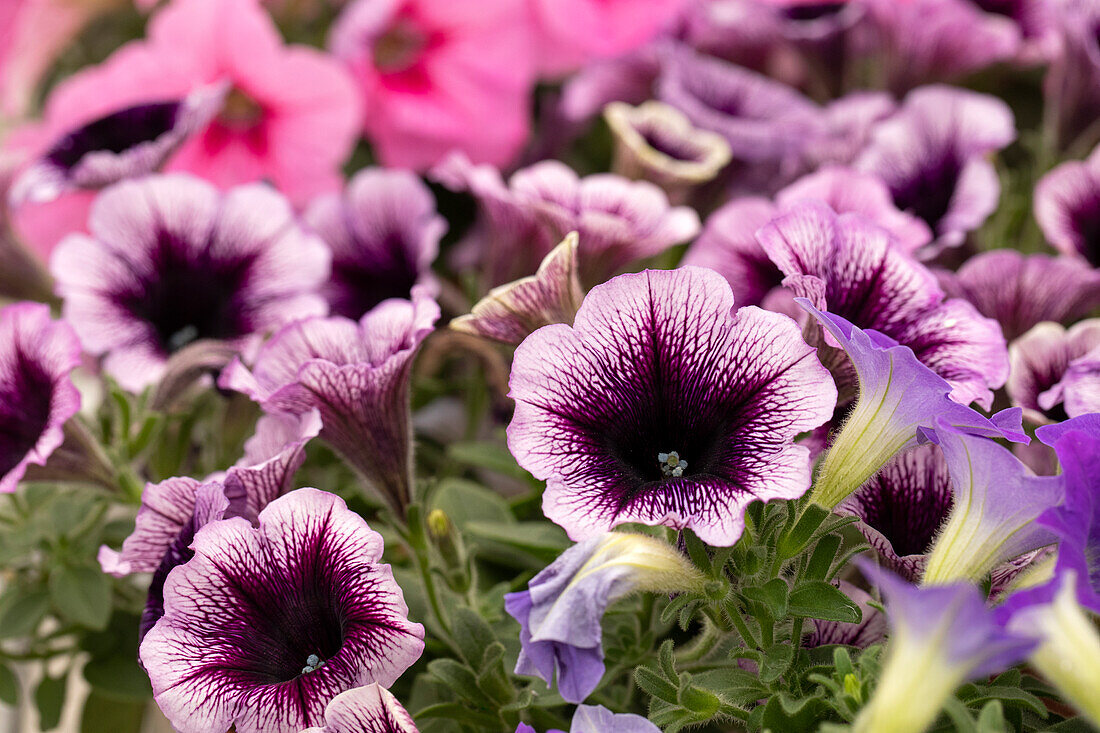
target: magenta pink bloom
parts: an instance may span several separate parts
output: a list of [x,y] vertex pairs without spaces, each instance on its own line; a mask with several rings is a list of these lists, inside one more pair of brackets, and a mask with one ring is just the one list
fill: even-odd
[[520,465],[548,484],[543,497],[543,512],[579,540],[628,522],[693,529],[706,543],[731,546],[742,534],[744,509],[755,499],[798,498],[809,488],[809,451],[793,443],[797,434],[814,429],[831,417],[837,399],[833,382],[790,318],[751,307],[735,309],[732,292],[722,276],[702,268],[623,274],[589,292],[572,325],[548,325],[529,336],[516,350],[509,387],[517,407],[508,431],[508,445]]
[[327,47],[346,64],[356,78],[364,105],[361,123],[380,160],[388,166],[427,169],[453,150],[460,150],[476,162],[505,166],[515,157],[529,134],[530,94],[534,79],[529,17],[523,0],[480,0],[475,4],[435,0],[352,0],[331,27]]
[[30,465],[44,465],[49,456],[62,444],[64,437],[63,425],[80,409],[81,398],[70,377],[71,371],[81,364],[81,350],[76,335],[68,324],[51,320],[49,308],[42,304],[20,303],[0,309],[0,493],[12,492]]
[[1083,259],[1093,267],[1100,267],[1100,146],[1084,161],[1070,161],[1058,166],[1043,177],[1035,187],[1034,210],[1035,216],[1049,243],[1061,253]]
[[88,353],[105,356],[104,367],[126,389],[138,391],[159,380],[169,356],[197,339],[216,339],[243,348],[248,342],[292,319],[327,313],[327,305],[315,291],[328,275],[329,253],[319,240],[302,232],[286,199],[266,185],[257,184],[239,187],[223,194],[205,181],[181,173],[123,182],[106,189],[95,202],[89,224],[92,235],[73,234],[57,248],[51,263],[67,321],[71,321]]
[[446,221],[436,213],[435,201],[429,189],[412,172],[396,170],[365,169],[352,178],[342,194],[327,194],[313,201],[303,216],[304,221],[326,242],[333,254],[330,279],[322,291],[330,303],[332,314],[357,319],[381,302],[391,298],[409,298],[414,285],[422,285],[434,290],[439,286],[431,272],[431,265],[438,252],[439,242],[447,227]]

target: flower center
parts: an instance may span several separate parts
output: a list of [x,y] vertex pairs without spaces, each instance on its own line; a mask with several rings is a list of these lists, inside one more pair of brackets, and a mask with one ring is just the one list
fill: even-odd
[[301,674],[307,674],[316,670],[323,666],[325,662],[316,654],[311,654],[307,657],[306,664],[302,669]]
[[426,46],[428,40],[426,34],[407,20],[399,20],[392,28],[374,42],[373,53],[375,68],[384,73],[397,73],[408,69],[413,66]]
[[263,109],[259,103],[249,95],[238,88],[234,87],[227,95],[222,108],[218,116],[218,120],[227,127],[239,130],[252,128],[260,122],[263,116]]
[[682,477],[684,472],[688,466],[687,460],[682,460],[677,451],[672,451],[667,453],[663,452],[658,453],[658,460],[662,473],[666,477]]

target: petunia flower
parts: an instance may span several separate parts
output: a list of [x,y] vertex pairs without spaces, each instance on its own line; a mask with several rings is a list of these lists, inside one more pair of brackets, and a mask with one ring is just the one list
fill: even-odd
[[1062,380],[1064,405],[1067,415],[1075,417],[1089,413],[1100,413],[1100,345],[1086,354],[1071,362]]
[[1022,660],[1035,644],[1027,637],[1006,631],[997,623],[977,588],[967,583],[930,587],[914,587],[889,572],[860,559],[857,563],[862,571],[880,590],[884,596],[890,631],[886,655],[872,698],[861,710],[852,727],[853,733],[920,733],[932,724],[944,703],[957,687],[968,679],[982,678],[1007,668]]
[[[660,729],[642,716],[631,714],[616,714],[601,706],[578,705],[575,711],[569,733],[660,733]],[[537,733],[535,729],[526,723],[519,723],[515,733]],[[565,733],[562,731],[550,730],[545,733]]]
[[243,457],[226,472],[223,480],[230,493],[237,493],[239,486],[247,500],[247,516],[254,517],[268,504],[291,490],[293,476],[305,460],[305,445],[319,434],[322,428],[320,413],[314,409],[300,414],[278,413],[265,414],[258,419],[253,436],[245,441]]
[[424,627],[407,619],[407,607],[389,566],[381,563],[383,539],[334,495],[312,489],[298,489],[272,503],[258,516],[258,528],[240,517],[213,522],[198,531],[191,546],[195,556],[170,572],[164,586],[164,614],[140,644],[140,660],[149,674],[156,702],[174,727],[182,733],[234,729],[240,733],[297,733],[306,727],[323,724],[326,705],[341,692],[372,683],[389,687],[423,652]]
[[961,581],[975,582],[1003,562],[1054,543],[1057,537],[1034,521],[1044,511],[1060,503],[1066,493],[1062,477],[1036,476],[1008,450],[986,437],[965,434],[949,426],[941,419],[936,426],[935,441],[942,450],[951,475],[955,495],[952,510],[930,550],[922,582],[926,585],[945,584]]
[[353,176],[342,194],[328,194],[313,200],[302,218],[333,252],[330,280],[322,290],[331,305],[332,314],[357,319],[384,300],[391,298],[409,298],[414,285],[438,286],[430,270],[447,224],[436,212],[435,201],[429,189],[411,172],[398,170],[366,169]]
[[61,447],[65,438],[65,423],[80,410],[81,398],[71,379],[71,372],[81,364],[81,349],[75,333],[66,322],[51,320],[49,307],[41,304],[17,303],[0,309],[0,493],[13,492],[30,465],[44,466],[49,456]]
[[245,393],[269,412],[300,413],[318,409],[323,423],[319,436],[340,452],[366,483],[403,516],[410,497],[412,474],[409,382],[413,359],[441,313],[439,307],[423,287],[414,286],[411,300],[389,299],[375,307],[357,322],[341,317],[302,319],[281,329],[259,350],[249,369],[237,358],[224,370],[218,385]]
[[1061,253],[1076,258],[1082,258],[1093,267],[1100,267],[1100,146],[1084,161],[1069,161],[1058,166],[1042,177],[1036,185],[1034,195],[1034,214],[1048,242]]
[[720,274],[690,266],[676,271],[650,271],[620,276],[588,293],[571,327],[559,323],[537,330],[516,349],[509,386],[517,407],[508,430],[508,445],[519,464],[547,483],[542,505],[546,515],[578,540],[627,522],[693,529],[706,543],[731,546],[742,533],[744,508],[756,499],[797,498],[809,487],[808,450],[793,444],[794,437],[824,423],[831,415],[837,398],[830,378],[788,317],[748,307],[735,310],[731,290]]
[[1012,343],[1009,350],[1010,362],[1010,375],[1005,387],[1013,404],[1023,408],[1025,417],[1031,422],[1040,425],[1095,411],[1090,405],[1100,407],[1088,393],[1087,380],[1082,380],[1089,370],[1089,363],[1096,361],[1088,355],[1100,347],[1100,319],[1086,319],[1067,329],[1055,323],[1046,322],[1040,323]]
[[1020,408],[1014,408],[1000,412],[988,418],[950,398],[951,385],[918,360],[911,349],[872,329],[862,330],[841,317],[818,310],[808,300],[799,298],[797,303],[818,320],[846,353],[857,375],[859,395],[843,426],[835,436],[822,462],[812,496],[813,502],[830,510],[868,480],[896,454],[929,438],[937,428],[937,419],[969,433],[1027,443],[1029,439],[1022,429]]
[[958,297],[969,301],[984,315],[997,321],[1001,326],[1007,341],[1011,342],[1042,321],[1058,322],[1068,325],[1086,316],[1100,304],[1100,271],[1084,267],[1074,258],[1034,254],[1026,255],[1011,249],[998,249],[979,254],[969,259],[954,273],[943,270],[934,271],[940,284],[949,297]]
[[878,91],[855,91],[832,101],[825,106],[821,114],[822,133],[809,143],[803,154],[805,165],[810,171],[826,165],[850,166],[870,141],[872,132],[876,124],[890,116],[897,110],[897,104],[890,93]]
[[549,685],[557,679],[558,691],[566,701],[580,703],[595,690],[604,672],[601,620],[608,606],[616,600],[636,592],[668,593],[702,589],[704,577],[679,551],[662,541],[645,535],[613,532],[597,534],[570,548],[531,580],[527,590],[505,595],[505,610],[521,624],[520,639],[522,646],[515,673],[538,676]]
[[104,368],[126,389],[139,391],[160,379],[169,356],[197,339],[217,339],[241,348],[260,335],[290,320],[327,312],[326,302],[314,292],[328,275],[329,255],[322,242],[299,229],[287,199],[263,184],[243,186],[222,194],[209,183],[185,174],[170,174],[114,184],[98,197],[88,225],[93,235],[72,234],[61,243],[51,261],[66,320],[72,323],[88,353],[104,356]]
[[205,128],[222,107],[228,89],[224,83],[196,89],[184,98],[135,105],[109,114],[68,132],[52,144],[37,161],[25,168],[12,185],[9,195],[10,204],[17,207],[25,202],[40,203],[51,201],[66,192],[81,189],[97,189],[128,178],[136,178],[156,171],[191,136]]
[[[899,112],[875,126],[869,145],[854,162],[854,167],[876,174],[886,183],[897,207],[922,219],[931,229],[935,238],[934,247],[940,249],[961,245],[968,233],[978,228],[997,206],[1000,190],[997,174],[987,155],[1008,145],[1015,137],[1013,116],[1007,105],[997,98],[951,87],[931,86],[917,89],[908,94]],[[915,9],[922,3],[902,3]],[[967,44],[978,46],[974,39],[967,37]],[[917,24],[923,28],[929,25],[922,21]]]
[[412,717],[390,692],[376,683],[351,689],[341,693],[332,699],[325,709],[323,726],[306,728],[302,733],[419,733]]
[[971,4],[989,14],[1005,17],[1014,22],[1020,31],[1021,43],[1015,60],[1026,65],[1049,62],[1058,52],[1061,41],[1056,19],[1056,3],[1030,0],[967,0]]
[[1043,83],[1044,104],[1048,109],[1050,131],[1059,150],[1079,149],[1084,145],[1093,145],[1096,141],[1096,132],[1093,124],[1100,110],[1100,44],[1097,40],[1097,30],[1100,26],[1100,6],[1090,0],[1065,0],[1046,3],[1051,14],[1058,42]]
[[474,305],[470,314],[453,319],[449,325],[453,330],[469,333],[516,346],[538,328],[554,323],[572,324],[583,297],[577,273],[578,236],[573,231],[546,256],[535,275],[495,288],[484,298]]
[[475,6],[426,0],[354,0],[345,6],[329,31],[327,47],[354,75],[363,101],[362,127],[385,166],[425,169],[442,160],[451,150],[460,150],[475,161],[503,167],[511,162],[530,133],[529,95],[534,81],[534,55],[530,22],[524,2],[517,0],[484,0]]
[[797,296],[810,298],[819,307],[865,328],[873,329],[913,349],[920,361],[953,384],[952,397],[964,404],[974,401],[987,408],[992,402],[992,389],[1003,385],[1008,373],[1007,352],[998,323],[981,316],[967,301],[945,300],[932,273],[894,246],[891,234],[856,214],[837,215],[822,203],[808,201],[792,207],[756,233],[766,253],[787,276],[782,283]]

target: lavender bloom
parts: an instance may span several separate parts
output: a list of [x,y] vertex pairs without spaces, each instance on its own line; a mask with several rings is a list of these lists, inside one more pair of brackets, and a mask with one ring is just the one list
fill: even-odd
[[299,489],[271,503],[259,516],[257,529],[240,517],[211,523],[197,531],[192,546],[194,557],[170,572],[164,587],[165,614],[141,642],[140,658],[150,676],[156,701],[171,723],[183,733],[235,729],[240,733],[293,733],[323,722],[326,705],[341,692],[374,682],[388,687],[422,654],[424,627],[407,621],[407,607],[388,565],[380,564],[383,539],[336,496],[312,489]]
[[1023,431],[1019,407],[1003,411],[989,419],[950,398],[951,385],[917,360],[912,350],[873,330],[863,331],[841,317],[818,310],[806,299],[797,299],[798,304],[820,322],[849,357],[858,379],[859,395],[848,418],[825,455],[812,497],[815,504],[831,509],[868,480],[896,454],[932,436],[940,419],[970,433],[1026,443],[1030,440]]
[[821,114],[822,133],[809,143],[804,153],[805,165],[811,170],[830,164],[844,166],[851,164],[868,144],[875,125],[895,113],[897,105],[892,96],[885,92],[856,91],[827,104]]
[[536,274],[496,288],[474,306],[471,313],[452,320],[449,325],[452,329],[513,345],[517,345],[538,328],[554,323],[571,324],[583,298],[577,272],[578,237],[574,231],[543,260]]
[[[979,227],[996,207],[1000,189],[995,169],[985,156],[1012,143],[1015,136],[1013,116],[1007,105],[997,98],[950,87],[930,86],[915,90],[907,96],[900,111],[875,127],[870,144],[854,163],[855,167],[878,175],[890,190],[897,207],[924,220],[934,233],[936,249],[959,246],[969,232]],[[900,8],[919,8],[921,2],[895,4]],[[974,39],[966,36],[967,45],[978,46]],[[923,29],[930,25],[922,20],[916,23]]]
[[1034,197],[1034,214],[1048,242],[1061,253],[1086,260],[1092,267],[1100,267],[1100,146],[1084,161],[1070,161],[1058,166],[1043,177],[1036,185]]
[[799,497],[809,486],[808,450],[793,444],[794,436],[819,426],[831,416],[837,397],[831,380],[788,317],[747,307],[736,310],[728,284],[716,272],[689,266],[675,271],[651,271],[621,276],[587,294],[572,327],[560,324],[544,327],[527,338],[515,352],[510,384],[516,407],[508,432],[508,444],[518,463],[547,484],[543,500],[544,513],[579,540],[628,521],[691,529],[712,545],[732,545],[743,531],[743,510],[752,500]]
[[193,134],[203,129],[220,109],[228,89],[223,83],[197,89],[185,98],[148,103],[126,108],[95,120],[65,135],[20,174],[8,194],[11,205],[18,206],[25,202],[40,203],[51,201],[67,191],[100,188],[128,178],[135,178],[154,172]]
[[[1033,423],[1042,425],[1093,411],[1087,408],[1095,403],[1088,394],[1087,379],[1090,364],[1096,361],[1088,354],[1100,347],[1100,319],[1087,319],[1067,329],[1055,323],[1040,323],[1011,344],[1009,352],[1011,369],[1006,388],[1012,403],[1023,408],[1025,417]],[[1084,389],[1080,389],[1082,375],[1086,376]]]
[[219,385],[245,393],[269,412],[303,413],[317,408],[323,424],[319,435],[341,454],[374,490],[402,515],[410,497],[412,461],[409,397],[409,381],[413,358],[440,315],[439,306],[421,286],[415,286],[410,301],[391,299],[378,305],[357,322],[342,317],[303,319],[283,328],[261,348],[249,369],[237,358],[223,371]]
[[104,191],[94,203],[88,224],[93,235],[73,234],[63,240],[53,254],[51,268],[64,301],[64,317],[73,324],[87,352],[105,356],[104,367],[124,388],[139,392],[162,376],[168,356],[197,339],[219,339],[241,349],[261,334],[295,318],[326,313],[325,301],[313,292],[328,275],[329,255],[323,243],[298,229],[289,202],[266,185],[241,186],[223,194],[206,181],[187,175],[172,174],[119,183]]
[[434,199],[429,189],[412,172],[399,170],[366,169],[353,176],[342,194],[328,194],[315,199],[304,214],[304,220],[332,250],[331,278],[322,290],[330,304],[333,315],[357,319],[384,300],[391,298],[408,298],[415,284],[438,287],[430,268],[438,252],[439,242],[447,227],[445,220],[436,213]]
[[885,615],[870,604],[874,599],[864,590],[842,579],[838,585],[843,593],[857,604],[861,612],[861,621],[857,623],[850,623],[816,620],[811,621],[811,631],[803,640],[804,647],[811,648],[828,645],[840,644],[864,648],[883,640],[886,634],[887,625]]
[[608,59],[597,59],[587,64],[563,83],[560,104],[560,114],[575,127],[593,118],[608,104],[615,101],[631,104],[641,104],[652,97],[652,87],[660,72],[663,58],[669,46],[668,39],[659,39],[624,55]]
[[922,582],[926,585],[978,580],[999,564],[1055,542],[1057,536],[1033,521],[1045,510],[1061,502],[1064,495],[1064,483],[1062,477],[1036,477],[1007,449],[984,437],[965,434],[950,427],[940,420],[934,437],[945,455],[955,493],[955,502],[948,518],[931,549]]
[[538,676],[550,685],[557,675],[558,691],[566,701],[580,703],[595,690],[604,672],[601,620],[608,606],[615,601],[634,592],[678,592],[688,590],[701,590],[704,578],[694,566],[676,550],[664,542],[645,535],[621,533],[601,533],[571,547],[530,581],[528,590],[505,595],[505,610],[521,624],[520,638],[522,646],[515,673]]
[[305,445],[319,434],[323,426],[318,410],[311,410],[300,414],[274,413],[261,416],[257,422],[254,435],[244,444],[244,455],[226,474],[224,482],[231,493],[238,493],[238,485],[247,499],[247,516],[254,517],[269,503],[291,490],[293,476],[305,460]]
[[324,727],[312,727],[301,733],[419,733],[411,716],[390,692],[376,683],[355,688],[341,693],[330,701],[324,712]]
[[749,197],[732,200],[709,215],[702,233],[686,253],[681,264],[711,268],[725,277],[733,291],[735,302],[741,305],[761,305],[769,293],[781,285],[783,275],[767,255],[756,239],[755,233],[778,215],[778,208],[768,199]]
[[74,331],[67,323],[51,320],[49,307],[41,304],[19,303],[0,309],[0,493],[13,492],[30,465],[44,465],[51,454],[61,446],[65,438],[64,424],[80,410],[81,398],[69,375],[81,363],[81,349]]
[[[601,706],[578,705],[574,714],[569,733],[660,733],[660,729],[643,717],[632,714],[616,714]],[[536,733],[534,728],[524,723],[519,723],[515,733]],[[557,730],[550,730],[545,733],[565,733]]]
[[1020,50],[1020,28],[1008,18],[983,12],[967,0],[870,0],[869,4],[878,46],[882,53],[888,84],[895,93],[901,94],[920,84],[937,81],[950,81],[1000,62],[1014,59]]
[[1097,38],[1097,32],[1100,27],[1100,6],[1090,0],[1062,0],[1049,3],[1059,44],[1044,80],[1044,101],[1054,114],[1056,143],[1063,150],[1096,144],[1096,133],[1094,123],[1100,113],[1100,43]]
[[792,88],[751,71],[714,58],[702,56],[684,48],[670,55],[657,82],[657,95],[660,100],[682,111],[696,126],[719,133],[729,142],[734,160],[748,162],[776,161],[799,155],[809,140],[820,134],[820,111],[815,104]]
[[1021,43],[1016,61],[1026,64],[1047,62],[1057,53],[1060,43],[1053,3],[1048,0],[967,0],[973,5],[989,14],[1003,16],[1013,21],[1020,30]]
[[879,588],[884,595],[890,627],[890,636],[886,658],[872,699],[861,711],[853,725],[854,733],[919,733],[931,725],[943,704],[957,686],[966,680],[994,674],[1022,660],[1035,644],[1025,637],[1007,632],[994,619],[977,588],[966,583],[928,588],[912,586],[889,572],[858,558],[859,567]]
[[855,214],[838,215],[821,203],[807,202],[797,205],[761,229],[756,236],[767,253],[788,277],[782,282],[798,296],[816,301],[816,305],[866,328],[873,329],[913,349],[919,360],[952,384],[952,397],[964,405],[974,401],[987,408],[992,402],[991,388],[1001,387],[1008,375],[1008,361],[1003,337],[997,322],[981,317],[969,303],[959,300],[945,300],[931,273],[894,246],[889,233]]
[[1064,404],[1067,415],[1071,417],[1100,412],[1100,345],[1085,355],[1071,362],[1062,380]]
[[1068,324],[1083,318],[1100,304],[1100,271],[1081,266],[1077,259],[1039,254],[1026,255],[1012,249],[1001,249],[982,253],[970,259],[955,273],[943,270],[935,271],[940,284],[949,297],[968,299],[983,315],[998,321],[1009,343],[1043,320]]

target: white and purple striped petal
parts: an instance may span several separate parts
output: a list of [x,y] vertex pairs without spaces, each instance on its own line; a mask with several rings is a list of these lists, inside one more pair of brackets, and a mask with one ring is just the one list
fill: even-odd
[[225,474],[224,482],[228,490],[234,493],[243,493],[247,500],[247,516],[254,517],[269,503],[292,489],[292,478],[305,459],[305,445],[323,429],[320,413],[314,409],[300,414],[272,413],[261,416],[257,422],[254,434],[245,444],[243,457]]
[[352,689],[338,695],[330,701],[325,711],[323,727],[312,727],[301,733],[419,733],[412,717],[390,692],[376,683]]
[[[1089,411],[1086,406],[1090,402],[1087,376],[1092,359],[1087,355],[1100,347],[1100,319],[1086,319],[1067,329],[1055,323],[1047,322],[1040,323],[1012,343],[1009,350],[1011,369],[1006,389],[1013,404],[1022,407],[1028,420],[1040,425],[1063,420]],[[1068,412],[1073,403],[1074,415]]]
[[685,254],[682,264],[709,268],[723,274],[733,291],[735,302],[741,305],[761,305],[770,292],[781,286],[783,274],[769,258],[754,234],[779,214],[778,208],[766,198],[747,197],[732,200],[712,213],[707,219],[702,233]]

